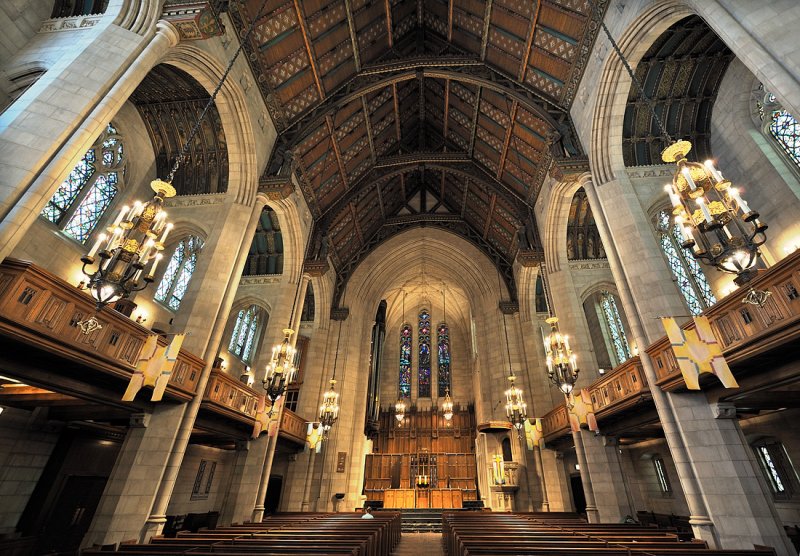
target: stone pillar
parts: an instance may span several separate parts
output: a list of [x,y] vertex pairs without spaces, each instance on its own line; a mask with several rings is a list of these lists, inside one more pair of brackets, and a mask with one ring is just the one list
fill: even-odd
[[220,516],[220,524],[242,523],[250,518],[252,509],[256,502],[256,497],[259,485],[260,475],[269,442],[269,436],[261,435],[258,439],[238,442],[236,448],[236,455],[230,481]]
[[20,99],[3,114],[0,126],[0,172],[4,177],[0,189],[0,261],[9,255],[39,215],[42,208],[77,161],[87,150],[149,71],[180,40],[176,30],[169,22],[159,21],[156,34],[149,39],[115,25],[109,25],[85,47],[93,52],[88,56],[79,51],[70,59],[62,59],[33,86],[40,93],[26,100]]
[[564,453],[548,449],[542,449],[540,452],[542,460],[543,473],[546,478],[545,485],[548,489],[547,499],[550,511],[574,511],[572,500],[570,496],[569,486],[569,478],[567,475],[564,463]]
[[587,518],[590,523],[598,523],[600,520],[590,475],[588,471],[588,466],[583,443],[583,438],[580,432],[573,432],[572,435],[579,467],[580,475],[586,503],[586,510]]
[[599,520],[603,522],[616,523],[626,516],[635,514],[635,510],[632,506],[619,459],[618,444],[613,437],[598,436],[591,432],[582,430],[580,434],[582,439],[589,476],[591,477],[591,486],[595,497]]
[[310,499],[311,485],[314,473],[316,457],[316,450],[314,449],[309,450],[309,457],[305,482],[301,507],[301,511],[309,511]]
[[540,480],[542,500],[541,507],[541,511],[546,512],[550,512],[550,504],[547,489],[547,484],[544,472],[543,457],[543,441],[539,446],[534,448],[535,471]]
[[105,545],[139,537],[142,525],[146,520],[153,501],[157,493],[185,410],[187,405],[161,402],[152,413],[133,414],[126,437],[107,483],[91,525],[81,545],[87,547],[96,544]]
[[[251,515],[251,522],[258,523],[263,520],[265,507],[265,499],[267,492],[268,484],[272,466],[274,459],[275,450],[278,438],[277,432],[272,436],[268,436],[268,444],[259,479],[259,485],[254,506]],[[281,411],[284,406],[281,403]]]

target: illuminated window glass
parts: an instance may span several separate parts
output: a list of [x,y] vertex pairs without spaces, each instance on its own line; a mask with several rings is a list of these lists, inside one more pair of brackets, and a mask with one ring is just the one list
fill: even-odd
[[259,311],[257,306],[253,305],[248,308],[239,311],[229,345],[229,352],[235,355],[244,361],[248,363],[251,359],[259,321],[258,317]]
[[117,194],[124,171],[123,145],[118,133],[111,123],[104,132],[81,159],[42,210],[41,216],[61,227],[64,233],[83,243],[87,241]]
[[681,231],[678,226],[670,221],[670,214],[666,211],[660,211],[657,216],[657,228],[659,232],[661,248],[667,259],[673,277],[692,315],[698,315],[706,308],[716,303],[716,299],[701,267],[692,254],[682,247]]
[[668,478],[663,460],[660,456],[653,457],[653,462],[656,474],[662,494],[670,494],[672,491],[670,483]]
[[451,388],[451,360],[449,336],[449,328],[445,323],[441,323],[437,328],[438,360],[438,397],[445,397],[447,390]]
[[399,394],[400,398],[409,398],[411,394],[411,376],[412,354],[412,330],[410,324],[404,324],[401,329],[400,342]]
[[431,397],[431,326],[430,315],[427,309],[423,309],[419,315],[418,337],[419,351],[418,376],[418,398],[427,398]]
[[203,245],[203,241],[195,236],[188,236],[179,243],[173,254],[156,291],[155,299],[164,303],[174,310],[178,309],[189,284],[192,274],[196,268],[197,256]]
[[797,492],[800,485],[795,469],[782,443],[774,439],[764,439],[752,445],[758,460],[775,499],[789,499]]
[[784,109],[774,94],[766,91],[761,83],[758,88],[756,105],[760,119],[766,123],[766,129],[782,150],[796,166],[800,167],[800,124],[791,113]]
[[630,353],[628,343],[620,315],[613,295],[607,291],[602,291],[600,295],[600,303],[618,362],[621,363],[630,358]]

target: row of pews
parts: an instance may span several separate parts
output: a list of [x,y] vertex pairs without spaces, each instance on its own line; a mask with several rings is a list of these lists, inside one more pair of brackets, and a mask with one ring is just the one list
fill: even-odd
[[83,550],[82,555],[103,556],[140,556],[211,555],[218,556],[252,554],[273,556],[306,555],[324,556],[333,555],[372,556],[389,556],[400,540],[401,530],[401,518],[398,512],[379,512],[374,514],[374,519],[362,519],[360,513],[287,513],[268,516],[260,523],[247,523],[195,532],[181,531],[173,538],[158,536],[146,544],[123,543],[113,552],[96,549]]
[[704,541],[696,540],[682,541],[674,529],[648,527],[638,524],[590,524],[576,515],[567,513],[519,513],[454,512],[443,514],[443,541],[448,556],[497,556],[508,555],[531,556],[670,556],[763,556],[776,553],[771,549],[747,550],[710,550]]

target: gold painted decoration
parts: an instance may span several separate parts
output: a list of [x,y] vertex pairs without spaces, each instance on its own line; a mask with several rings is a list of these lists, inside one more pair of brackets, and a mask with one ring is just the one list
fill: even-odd
[[263,432],[267,432],[270,422],[269,406],[267,405],[266,396],[267,395],[263,394],[259,396],[257,404],[254,426],[251,437],[256,440]]
[[528,450],[532,450],[536,447],[538,447],[544,442],[543,427],[542,422],[540,418],[535,418],[525,420],[525,435],[527,447]]
[[688,389],[693,390],[700,390],[699,375],[706,373],[715,374],[726,389],[739,387],[723,355],[721,346],[714,335],[707,317],[703,316],[694,317],[695,329],[683,330],[672,317],[663,317],[661,320],[670,342],[684,380]]
[[578,432],[582,425],[586,425],[589,430],[599,434],[599,428],[594,411],[590,396],[588,390],[582,389],[577,394],[571,393],[568,405],[568,415],[572,432]]
[[505,484],[504,461],[502,454],[495,454],[493,457],[492,467],[493,465],[493,479],[495,485],[501,485]]
[[153,386],[151,401],[161,401],[172,372],[182,344],[186,334],[176,334],[168,345],[162,346],[158,344],[158,335],[149,335],[140,353],[136,368],[132,375],[128,386],[122,398],[123,401],[133,401],[139,390],[144,386]]
[[309,422],[307,425],[307,429],[306,442],[304,448],[304,452],[311,450],[313,450],[318,454],[321,450],[323,439],[323,429],[319,422]]

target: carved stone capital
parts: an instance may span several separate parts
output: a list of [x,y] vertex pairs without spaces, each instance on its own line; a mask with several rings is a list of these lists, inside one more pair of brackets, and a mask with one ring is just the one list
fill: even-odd
[[329,260],[306,260],[304,264],[304,271],[308,274],[313,277],[320,277],[327,273],[330,268]]
[[516,258],[520,265],[524,267],[539,267],[544,261],[544,254],[543,250],[527,250],[520,249],[517,254]]
[[129,428],[146,428],[149,424],[151,413],[132,413],[129,418]]
[[567,158],[554,158],[550,171],[551,177],[560,181],[574,181],[578,179],[580,175],[589,171],[589,162],[587,157],[569,157]]
[[259,184],[258,191],[270,200],[282,200],[288,198],[294,191],[294,185],[289,175],[282,176],[262,177],[259,180]]
[[519,312],[519,305],[518,301],[500,301],[498,305],[501,312],[506,315],[510,315]]
[[736,407],[734,403],[728,402],[719,402],[712,405],[712,410],[716,419],[735,419],[737,415]]
[[349,316],[349,308],[341,307],[331,308],[330,319],[337,321],[342,321],[346,320]]
[[204,1],[190,1],[175,2],[165,6],[162,16],[164,20],[169,21],[177,30],[182,41],[203,40],[217,36],[225,35],[225,30],[215,14],[210,2]]

